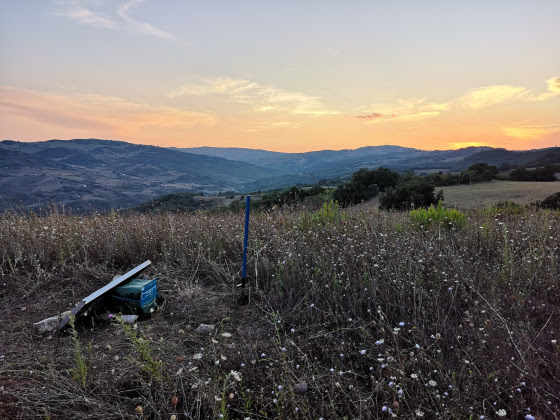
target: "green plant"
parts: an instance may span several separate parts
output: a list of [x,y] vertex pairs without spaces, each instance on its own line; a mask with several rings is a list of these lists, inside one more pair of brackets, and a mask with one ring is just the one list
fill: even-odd
[[75,316],[70,314],[69,319],[69,324],[71,328],[72,341],[74,348],[74,360],[76,364],[76,367],[71,369],[74,378],[81,383],[84,388],[86,384],[87,370],[87,366],[86,359],[83,353],[76,328],[75,327]]
[[137,327],[137,323],[131,326],[124,323],[121,316],[117,317],[118,324],[122,329],[131,342],[134,348],[140,355],[142,362],[138,362],[143,370],[149,374],[151,379],[163,380],[166,377],[163,363],[152,356],[152,347],[148,340],[138,336]]
[[318,211],[311,214],[307,213],[300,217],[300,226],[304,229],[308,229],[319,226],[324,226],[336,224],[348,219],[345,212],[341,211],[340,207],[336,201],[331,200],[324,203]]
[[459,229],[465,226],[467,222],[467,216],[458,210],[454,209],[445,209],[441,201],[439,201],[437,207],[431,206],[427,209],[419,209],[410,211],[410,221],[416,226],[422,229],[427,229],[432,226],[435,225],[449,229]]

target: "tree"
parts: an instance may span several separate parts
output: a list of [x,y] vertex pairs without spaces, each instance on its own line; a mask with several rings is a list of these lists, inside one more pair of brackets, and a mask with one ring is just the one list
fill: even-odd
[[380,194],[380,208],[387,210],[393,209],[396,210],[410,210],[411,208],[428,207],[431,205],[436,205],[439,201],[444,199],[442,190],[436,193],[434,185],[421,178],[411,180],[407,182],[399,184],[395,187],[387,189],[384,193]]

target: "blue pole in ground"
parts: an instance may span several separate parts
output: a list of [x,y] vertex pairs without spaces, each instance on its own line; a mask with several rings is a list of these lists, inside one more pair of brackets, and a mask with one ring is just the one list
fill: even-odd
[[242,286],[245,287],[246,269],[247,257],[248,243],[249,225],[250,203],[250,198],[249,194],[246,198],[245,224],[244,231],[243,259],[242,268]]

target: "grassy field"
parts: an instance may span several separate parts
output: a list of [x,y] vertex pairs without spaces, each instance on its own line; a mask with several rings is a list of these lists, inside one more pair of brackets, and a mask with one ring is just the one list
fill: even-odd
[[[555,419],[560,415],[560,213],[527,209],[515,214],[468,211],[466,225],[455,230],[446,223],[420,227],[411,223],[409,213],[379,212],[365,206],[343,210],[333,206],[327,209],[297,208],[251,214],[248,270],[250,299],[247,305],[237,304],[244,217],[243,213],[67,215],[53,209],[48,216],[2,214],[0,222],[0,418],[85,419],[245,419],[424,418],[437,419],[522,418]],[[81,298],[149,258],[153,263],[146,276],[157,279],[164,301],[150,317],[132,326],[98,320],[99,308],[90,310],[90,319],[77,319],[74,332],[41,337],[33,333],[32,323],[72,307]],[[215,332],[200,335],[193,330],[201,323],[215,325]]]
[[467,209],[481,208],[487,205],[496,203],[502,200],[509,200],[522,205],[533,203],[538,200],[542,200],[548,196],[560,191],[560,182],[526,182],[504,181],[494,181],[483,183],[475,183],[471,185],[462,185],[443,187],[445,200],[445,204],[449,206],[456,206]]

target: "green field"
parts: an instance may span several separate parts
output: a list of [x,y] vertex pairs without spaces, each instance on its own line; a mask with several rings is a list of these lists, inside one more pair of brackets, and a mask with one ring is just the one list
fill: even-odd
[[475,183],[471,185],[462,185],[443,187],[446,206],[455,206],[467,209],[481,208],[489,204],[493,204],[503,200],[509,200],[517,203],[523,205],[529,204],[538,200],[542,200],[548,196],[560,191],[560,182],[526,182],[504,181],[494,181],[485,183]]

